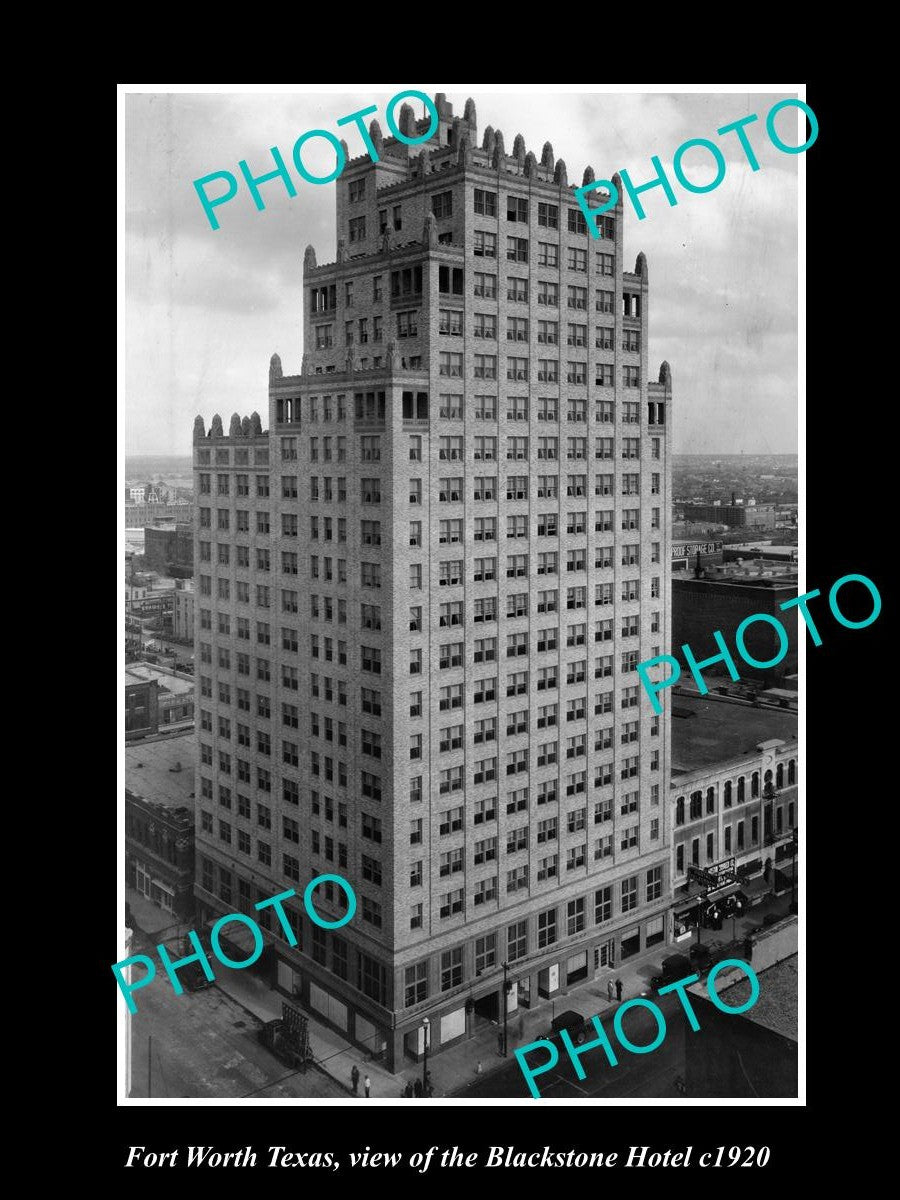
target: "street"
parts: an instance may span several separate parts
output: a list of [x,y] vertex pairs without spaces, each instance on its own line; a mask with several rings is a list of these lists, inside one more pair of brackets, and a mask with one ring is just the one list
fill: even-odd
[[[552,1070],[536,1077],[534,1082],[542,1098],[563,1099],[581,1097],[609,1098],[630,1096],[675,1097],[680,1095],[674,1081],[684,1073],[684,1038],[688,1022],[677,996],[652,997],[664,1014],[667,1026],[665,1039],[656,1050],[644,1055],[632,1054],[619,1045],[613,1031],[613,1009],[608,1010],[601,1021],[618,1059],[618,1066],[610,1066],[605,1053],[600,1046],[580,1056],[586,1079],[579,1080],[567,1052],[559,1043],[559,1061]],[[531,1097],[525,1077],[513,1053],[514,1047],[511,1042],[509,1063],[469,1085],[450,1094],[456,1098],[499,1097]],[[630,1010],[623,1023],[623,1031],[637,1045],[652,1043],[657,1033],[656,1021],[645,1008]],[[547,1052],[536,1049],[527,1059],[536,1066],[543,1061]],[[588,1022],[587,1042],[594,1040],[593,1023]]]
[[264,1098],[302,1097],[347,1097],[347,1093],[321,1071],[311,1066],[305,1074],[295,1074],[256,1040],[262,1023],[215,986],[176,996],[164,977],[137,993],[138,1012],[131,1017],[132,1043],[131,1097],[148,1096],[148,1057],[151,1094],[153,1098],[239,1098],[251,1093]]

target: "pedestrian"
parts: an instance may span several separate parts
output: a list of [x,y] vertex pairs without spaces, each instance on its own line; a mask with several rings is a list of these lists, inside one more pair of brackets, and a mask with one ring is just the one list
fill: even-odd
[[405,1088],[404,1093],[404,1097],[408,1098],[412,1098],[414,1095],[414,1088],[412,1082],[408,1081]]
[[607,989],[608,999],[611,1003],[613,999],[613,984],[611,980],[607,980]]
[[354,1064],[351,1071],[352,1095],[357,1096],[358,1094],[358,1088],[360,1073],[356,1064]]
[[430,1071],[426,1071],[425,1080],[423,1091],[426,1098],[430,1098],[432,1096],[434,1089],[432,1084],[431,1073]]
[[364,1078],[364,1089],[365,1097],[368,1098],[370,1097],[370,1091],[371,1083],[370,1079],[367,1074]]
[[480,1076],[483,1072],[483,1064],[481,1060],[478,1060],[475,1071],[476,1075]]
[[413,1089],[413,1093],[415,1098],[421,1098],[422,1094],[422,1085],[421,1081],[417,1078],[414,1083]]
[[621,979],[617,978],[615,983],[617,1000],[621,1001],[622,997],[623,985]]

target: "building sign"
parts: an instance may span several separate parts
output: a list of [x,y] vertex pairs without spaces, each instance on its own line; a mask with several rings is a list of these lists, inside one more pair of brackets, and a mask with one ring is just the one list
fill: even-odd
[[678,543],[672,544],[672,559],[690,558],[698,553],[702,555],[713,555],[723,550],[723,542],[719,541],[699,542]]

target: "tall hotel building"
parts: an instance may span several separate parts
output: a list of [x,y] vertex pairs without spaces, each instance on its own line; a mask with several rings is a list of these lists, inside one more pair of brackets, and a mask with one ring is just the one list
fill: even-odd
[[[303,260],[304,348],[301,374],[286,376],[276,355],[269,366],[269,432],[256,416],[195,427],[198,759],[197,899],[207,922],[293,887],[299,895],[287,907],[298,946],[291,947],[273,909],[260,912],[273,984],[398,1069],[427,1049],[433,1054],[510,1011],[561,996],[580,980],[614,977],[624,960],[670,939],[669,725],[644,698],[634,664],[669,648],[671,378],[666,363],[651,383],[648,356],[648,270],[641,254],[633,272],[623,269],[623,206],[600,218],[601,240],[590,237],[563,164],[546,143],[540,158],[488,127],[478,148],[474,102],[460,119],[438,94],[439,128],[412,147],[369,127],[380,160],[350,159],[336,185],[337,257],[321,266],[311,246]],[[336,932],[313,924],[300,903],[306,883],[323,873],[348,879],[359,898],[355,917]],[[338,920],[346,908],[339,885],[319,884],[315,902],[322,919]],[[399,131],[413,138],[430,128],[403,105]]]

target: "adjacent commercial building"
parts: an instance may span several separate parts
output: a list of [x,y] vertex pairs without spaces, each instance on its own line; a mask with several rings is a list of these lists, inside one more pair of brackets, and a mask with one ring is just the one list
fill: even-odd
[[685,503],[679,505],[685,521],[707,521],[721,523],[735,527],[758,528],[774,528],[776,521],[776,506],[772,504],[723,504]]
[[193,730],[174,736],[148,738],[125,748],[125,828],[126,884],[179,921],[189,922],[194,913],[194,787],[196,746]]
[[751,901],[762,894],[790,887],[785,872],[795,872],[795,832],[797,827],[799,766],[796,712],[733,697],[703,696],[678,687],[671,692],[672,746],[672,775],[669,797],[672,805],[672,873],[675,901],[675,941],[689,940],[708,891],[689,878],[689,867],[705,869],[727,862],[739,880],[729,890],[742,890]]
[[723,560],[723,542],[718,540],[688,539],[684,540],[673,539],[671,551],[671,572],[686,574],[705,569],[715,564],[721,564]]
[[193,506],[190,501],[178,502],[125,502],[125,528],[147,527],[159,522],[176,522],[191,523],[193,516]]
[[162,526],[148,526],[144,531],[144,547],[145,564],[147,568],[165,576],[185,578],[193,573],[193,522]]
[[[687,643],[698,662],[719,652],[713,637],[714,631],[721,632],[735,659],[736,667],[742,679],[753,679],[769,685],[777,685],[796,672],[798,664],[796,608],[783,611],[780,605],[798,594],[796,568],[789,563],[776,563],[768,570],[759,561],[748,565],[727,563],[720,567],[710,565],[706,570],[706,577],[698,578],[692,573],[675,574],[671,580],[673,645],[677,649]],[[761,612],[778,620],[787,632],[788,644],[784,657],[774,662],[781,649],[781,640],[777,629],[770,622],[758,621],[747,627],[744,637],[747,653],[758,663],[774,663],[770,666],[753,667],[741,658],[735,648],[735,633],[742,620]],[[704,671],[704,679],[728,682],[730,678],[725,663],[718,663]]]
[[[645,257],[624,268],[622,204],[601,218],[602,239],[590,237],[565,169],[547,142],[539,157],[488,127],[479,147],[473,102],[460,119],[440,95],[438,127],[427,142],[411,147],[370,128],[381,161],[351,159],[337,183],[337,259],[320,265],[311,246],[304,257],[304,349],[302,373],[286,376],[276,355],[269,366],[269,431],[256,416],[195,424],[199,916],[206,922],[331,872],[350,880],[360,902],[355,918],[336,932],[313,925],[295,901],[285,907],[298,946],[292,948],[271,908],[257,913],[278,956],[275,983],[398,1070],[406,1057],[437,1052],[508,1011],[562,994],[580,980],[613,974],[621,961],[669,938],[668,721],[642,703],[634,665],[669,647],[672,383],[667,363],[651,378],[648,342],[649,278]],[[341,917],[344,893],[330,883],[318,887],[316,904],[325,920]],[[400,132],[420,136],[426,129],[404,105]]]
[[161,730],[193,724],[194,715],[194,676],[146,662],[130,662],[125,669],[126,701],[126,739],[154,734]]
[[173,603],[173,633],[176,640],[194,643],[194,605],[195,599],[193,582],[186,580],[179,581],[180,585],[175,591]]

